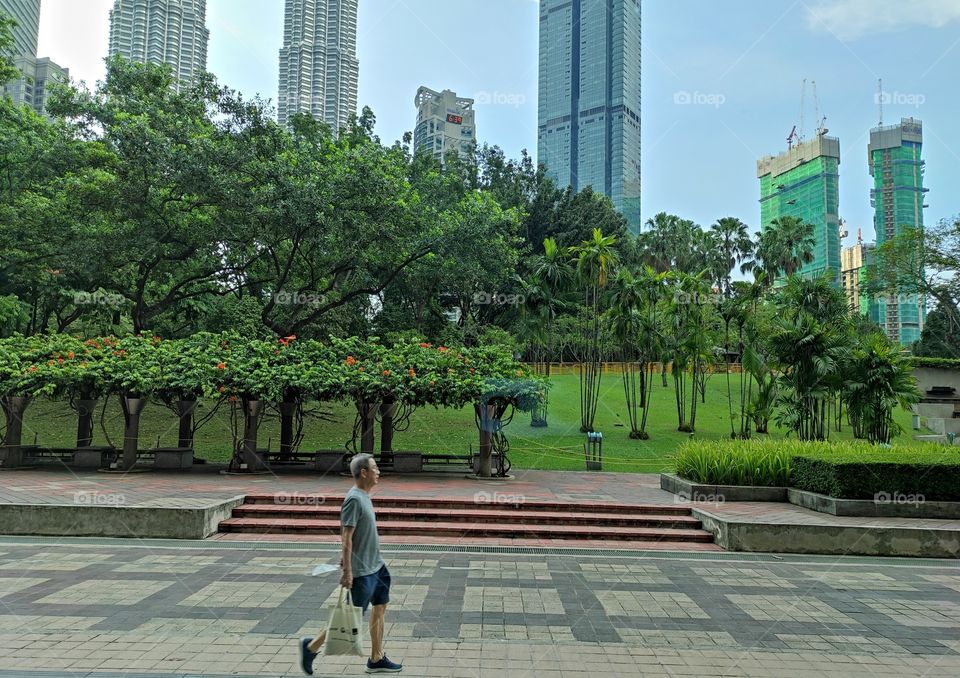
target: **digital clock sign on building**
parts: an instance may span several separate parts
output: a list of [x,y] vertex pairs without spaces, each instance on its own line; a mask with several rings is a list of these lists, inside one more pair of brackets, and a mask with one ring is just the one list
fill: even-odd
[[461,157],[468,157],[476,147],[474,100],[458,96],[455,92],[448,90],[440,92],[421,86],[416,93],[417,120],[414,130],[414,150],[429,153],[443,163],[448,153],[455,150]]

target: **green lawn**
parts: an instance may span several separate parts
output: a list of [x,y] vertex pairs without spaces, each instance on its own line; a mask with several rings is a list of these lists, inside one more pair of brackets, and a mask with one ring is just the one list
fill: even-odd
[[[662,387],[658,376],[654,386],[648,423],[649,441],[629,440],[622,384],[618,372],[604,373],[595,427],[604,434],[603,455],[604,471],[657,472],[672,469],[671,455],[691,434],[678,432],[672,378],[668,387]],[[519,413],[506,430],[511,446],[509,457],[516,468],[561,469],[584,470],[583,445],[584,435],[579,432],[579,392],[577,374],[554,376],[547,428],[530,428],[530,415]],[[475,452],[478,440],[472,409],[459,411],[428,408],[414,412],[408,430],[395,435],[394,449],[430,452],[467,453],[471,444]],[[69,446],[75,443],[76,418],[65,402],[36,401],[26,410],[23,443],[32,443],[36,432],[38,442],[52,446]],[[354,408],[345,405],[312,403],[310,408],[323,410],[330,419],[307,418],[302,449],[341,448],[349,438],[354,419]],[[717,439],[730,437],[725,375],[717,374],[708,379],[706,404],[698,403],[696,438]],[[210,461],[224,461],[229,458],[232,438],[229,411],[225,406],[197,433],[195,444],[196,454]],[[177,419],[162,405],[150,404],[145,410],[141,425],[141,447],[151,447],[159,441],[162,446],[174,446],[177,438]],[[122,445],[122,418],[117,400],[113,398],[108,407],[105,424],[114,445]],[[260,428],[260,446],[278,449],[279,421],[272,412]],[[897,442],[912,444],[909,412],[899,411],[896,418],[905,431]],[[845,425],[843,431],[830,434],[840,439],[852,439],[850,428]],[[99,423],[95,431],[95,444],[107,443]],[[736,375],[731,375],[731,387],[736,400]],[[201,403],[199,413],[208,412],[209,403]],[[771,423],[772,437],[783,436]]]

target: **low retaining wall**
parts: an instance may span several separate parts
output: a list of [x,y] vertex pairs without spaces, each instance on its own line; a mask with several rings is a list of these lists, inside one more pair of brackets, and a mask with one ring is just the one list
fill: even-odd
[[944,519],[960,519],[960,502],[940,502],[928,501],[915,497],[903,497],[893,496],[887,501],[840,499],[812,492],[789,488],[787,492],[787,501],[801,507],[836,516],[883,517]]
[[716,543],[723,548],[732,551],[843,555],[894,556],[950,558],[960,557],[960,531],[923,528],[888,527],[872,525],[866,526],[837,526],[794,524],[772,524],[732,520],[713,514],[706,510],[694,507],[691,514],[701,521],[703,528],[714,534]]
[[84,536],[190,539],[203,539],[217,532],[219,523],[230,517],[233,508],[244,501],[244,496],[192,506],[171,507],[157,506],[129,506],[110,504],[97,504],[95,495],[88,503],[60,504],[0,504],[0,534],[13,535]]
[[660,483],[661,489],[671,492],[685,499],[692,501],[705,501],[724,502],[728,501],[749,502],[787,502],[787,487],[711,485],[695,483],[681,478],[673,474],[660,474]]

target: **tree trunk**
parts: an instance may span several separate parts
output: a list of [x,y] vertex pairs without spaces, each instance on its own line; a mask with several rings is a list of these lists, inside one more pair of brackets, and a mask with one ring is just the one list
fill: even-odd
[[394,423],[394,417],[396,413],[397,406],[395,402],[388,401],[381,404],[379,408],[381,425],[380,461],[382,463],[392,462]]
[[193,419],[197,404],[197,399],[181,399],[177,405],[179,421],[178,442],[178,447],[185,448],[193,448]]
[[121,399],[121,404],[124,414],[125,423],[122,453],[122,469],[128,471],[132,469],[136,463],[139,443],[139,433],[140,417],[148,399],[132,396],[123,395]]
[[78,420],[76,446],[79,448],[92,445],[94,424],[93,419],[98,401],[95,399],[82,398],[77,401]]
[[279,404],[280,414],[280,443],[279,450],[281,459],[289,459],[291,454],[294,450],[295,427],[294,426],[296,413],[298,405],[296,395],[289,392],[284,393],[284,400]]
[[475,412],[479,420],[480,445],[479,446],[479,477],[488,478],[492,476],[492,459],[493,437],[495,421],[496,406],[492,404],[482,405],[478,403],[475,406]]
[[378,408],[378,403],[372,403],[360,402],[358,406],[361,418],[361,453],[369,454],[373,454],[375,443],[375,414]]
[[3,451],[2,462],[4,466],[9,467],[21,466],[23,461],[21,444],[22,438],[23,415],[30,401],[30,397],[12,396],[0,397],[0,404],[2,408],[6,424],[6,432],[2,443],[6,449]]
[[263,406],[263,401],[251,399],[243,399],[244,429],[242,448],[242,458],[249,471],[261,470],[263,466],[257,454],[257,444],[259,421]]

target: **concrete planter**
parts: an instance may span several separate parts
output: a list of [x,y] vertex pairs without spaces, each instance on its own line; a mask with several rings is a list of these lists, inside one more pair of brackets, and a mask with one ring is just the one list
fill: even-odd
[[72,466],[79,468],[97,469],[102,468],[107,468],[109,464],[108,457],[112,457],[117,451],[113,448],[102,446],[90,446],[78,448],[74,453]]
[[393,469],[395,473],[418,473],[423,471],[423,456],[421,452],[401,451],[395,451],[393,454]]
[[812,492],[789,488],[787,492],[789,503],[823,513],[838,516],[881,517],[939,519],[960,519],[960,502],[926,501],[922,497],[892,496],[882,498],[878,501],[835,498]]
[[336,474],[346,470],[345,461],[345,452],[341,450],[318,450],[314,456],[314,466],[316,471],[326,474],[332,473]]
[[787,502],[787,487],[713,485],[696,483],[681,478],[673,474],[660,474],[661,489],[671,492],[685,499],[692,501],[704,501],[725,502],[734,501],[757,502]]
[[192,448],[175,447],[173,448],[158,448],[154,450],[154,468],[158,469],[177,470],[192,469],[194,452]]

